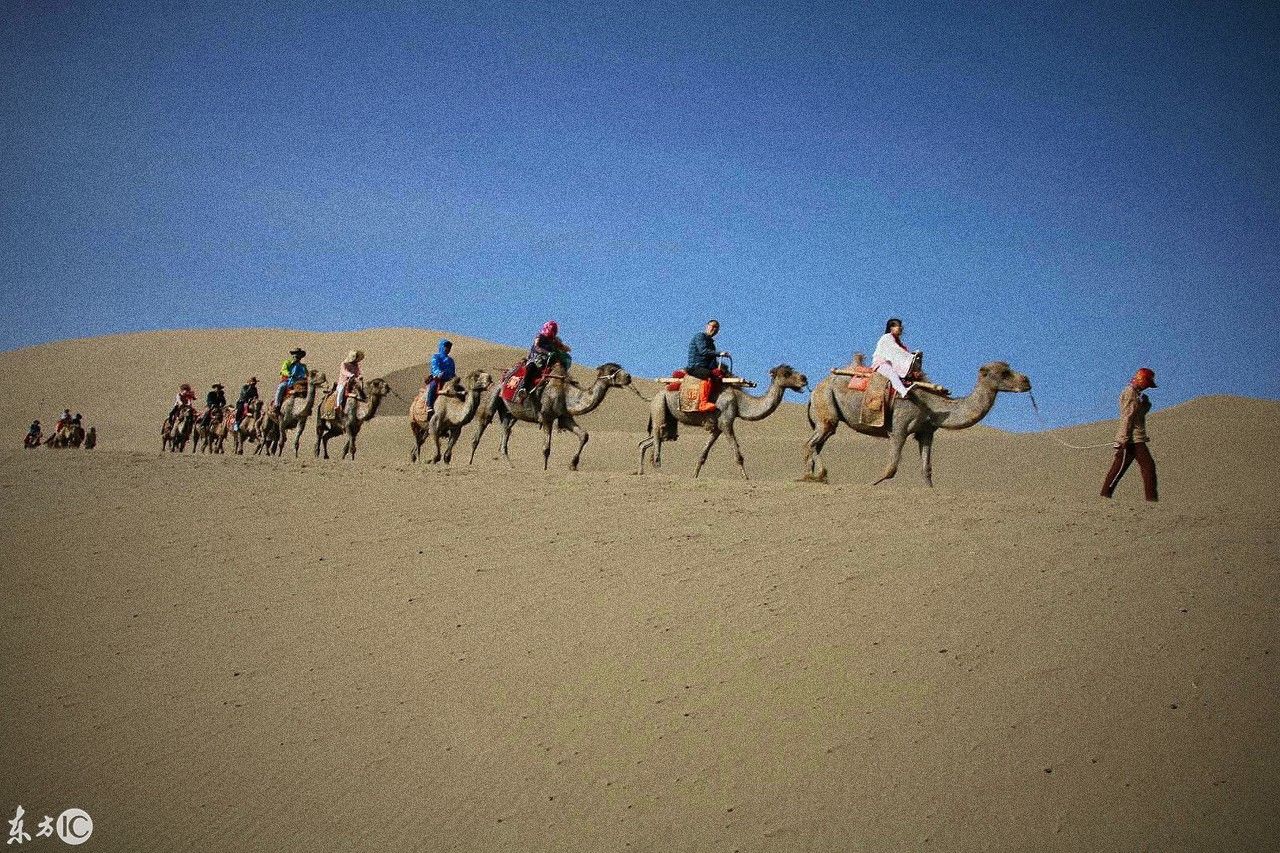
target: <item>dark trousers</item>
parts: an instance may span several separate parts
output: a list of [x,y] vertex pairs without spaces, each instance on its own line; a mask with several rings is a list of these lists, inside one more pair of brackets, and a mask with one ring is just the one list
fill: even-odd
[[1102,497],[1111,498],[1119,482],[1132,463],[1137,460],[1142,477],[1146,501],[1158,501],[1157,480],[1155,464],[1145,442],[1136,443],[1131,441],[1116,450],[1115,457],[1100,493]]

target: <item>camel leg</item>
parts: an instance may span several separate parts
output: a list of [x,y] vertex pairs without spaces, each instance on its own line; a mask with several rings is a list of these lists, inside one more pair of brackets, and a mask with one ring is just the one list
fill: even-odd
[[890,437],[890,460],[882,476],[871,485],[875,485],[894,477],[899,466],[901,455],[907,436],[906,430],[895,430]]
[[727,420],[723,426],[723,431],[728,437],[734,449],[736,460],[745,479],[749,481],[749,477],[745,469],[745,461],[738,440],[734,431],[733,420]]
[[543,450],[544,462],[544,471],[548,470],[549,464],[549,458],[551,450],[552,436],[555,426],[553,421],[548,421],[543,428],[544,432],[544,446]]
[[570,469],[576,471],[578,468],[582,452],[589,440],[589,433],[583,428],[571,417],[567,417],[562,422],[562,427],[574,433],[579,439],[579,444],[577,450],[571,460],[570,465]]
[[460,436],[461,429],[454,429],[449,431],[448,438],[442,457],[446,466],[451,465],[451,458],[454,447]]
[[711,434],[698,459],[695,469],[694,478],[698,477],[701,469],[707,459],[711,449],[718,439],[720,435],[720,430],[718,425],[714,425],[711,431]]
[[[434,444],[434,456],[432,460],[432,464],[436,464],[440,462],[442,457],[446,454],[442,453],[441,442],[438,428],[432,431],[432,436]],[[453,446],[450,442],[450,448]]]
[[506,417],[500,415],[502,434],[500,442],[500,455],[502,459],[506,461],[508,465],[512,465],[509,455],[508,450],[509,439],[515,424],[515,417]]
[[642,475],[644,472],[644,467],[646,455],[654,445],[656,440],[652,433],[641,441],[638,446],[639,452],[639,466],[636,473]]
[[931,459],[932,459],[932,446],[934,435],[933,431],[926,431],[917,434],[916,438],[919,448],[921,459],[923,477],[926,483],[929,487],[933,487]]
[[816,426],[813,434],[806,444],[805,465],[805,479],[820,482],[827,482],[828,478],[826,468],[819,455],[826,442],[834,433],[837,427],[835,423],[820,422]]
[[470,456],[468,461],[468,465],[473,464],[476,451],[483,435],[493,418],[493,411],[490,411],[487,417],[477,417],[477,425],[472,442]]

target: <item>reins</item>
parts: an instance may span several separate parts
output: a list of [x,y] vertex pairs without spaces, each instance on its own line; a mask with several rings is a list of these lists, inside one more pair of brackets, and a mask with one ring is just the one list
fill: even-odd
[[[1086,445],[1077,445],[1069,442],[1052,432],[1045,432],[1048,436],[1066,447],[1078,450],[1089,450],[1103,448],[1108,448],[1114,446],[1110,442],[1102,444]],[[1037,419],[1046,431],[1054,429],[1044,419],[1040,412],[1033,394],[1029,392],[1027,393]]]

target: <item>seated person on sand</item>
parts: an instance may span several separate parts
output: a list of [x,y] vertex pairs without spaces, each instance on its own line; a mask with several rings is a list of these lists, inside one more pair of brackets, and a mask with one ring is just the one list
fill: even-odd
[[704,380],[698,411],[711,411],[716,407],[712,401],[719,389],[719,381],[724,375],[723,369],[719,366],[718,358],[729,357],[730,353],[726,351],[718,351],[714,338],[720,328],[718,320],[712,319],[707,322],[703,332],[696,334],[690,342],[685,374]]
[[30,447],[37,446],[42,443],[42,430],[39,420],[35,420],[31,425],[27,434],[24,440],[24,447]]
[[448,381],[456,376],[456,365],[450,354],[452,342],[443,338],[439,342],[437,352],[432,356],[430,364],[430,372],[425,389],[425,400],[429,414],[433,412],[435,403],[441,387]]
[[336,411],[343,412],[347,396],[358,391],[363,384],[360,364],[366,356],[362,350],[353,350],[348,352],[340,368],[336,385]]
[[306,355],[306,351],[299,347],[289,352],[290,357],[283,362],[280,369],[280,382],[276,390],[272,408],[273,412],[279,413],[286,393],[296,385],[307,379],[308,371],[302,360]]
[[521,387],[517,393],[517,399],[524,399],[533,389],[542,373],[556,363],[561,364],[567,373],[571,364],[570,347],[558,337],[558,324],[553,320],[544,324],[533,342],[525,361],[525,372]]
[[903,379],[911,374],[917,363],[920,354],[908,350],[901,340],[903,329],[902,321],[897,318],[891,318],[886,322],[885,332],[878,341],[872,358],[872,369],[885,376],[898,394],[905,398],[911,390],[914,384],[904,384]]

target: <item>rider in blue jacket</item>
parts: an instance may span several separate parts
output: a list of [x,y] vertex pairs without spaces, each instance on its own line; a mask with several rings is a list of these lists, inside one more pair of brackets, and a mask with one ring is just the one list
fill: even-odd
[[450,354],[452,342],[443,338],[439,343],[437,352],[432,356],[430,372],[426,392],[426,402],[429,410],[433,409],[440,387],[446,382],[456,376],[456,365]]

